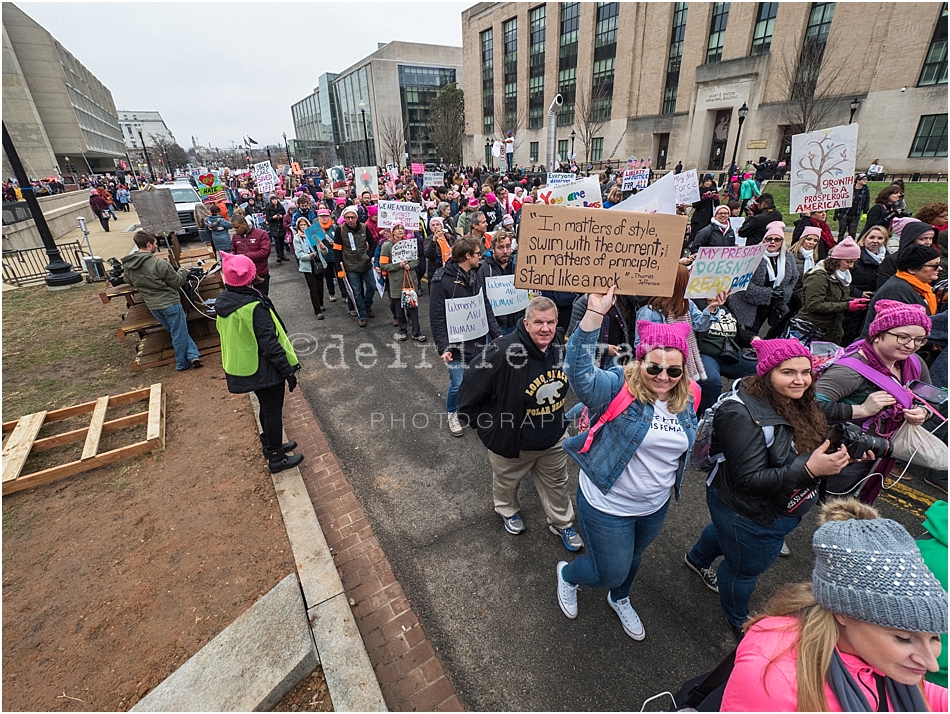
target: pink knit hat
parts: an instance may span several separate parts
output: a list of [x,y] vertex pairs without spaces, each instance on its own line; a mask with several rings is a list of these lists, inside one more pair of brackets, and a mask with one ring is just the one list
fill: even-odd
[[893,300],[881,299],[875,305],[876,314],[868,329],[868,335],[872,339],[881,333],[894,328],[914,325],[923,327],[929,336],[931,329],[931,319],[928,315],[924,306],[916,304],[909,304]]
[[643,360],[647,353],[657,348],[672,348],[680,351],[685,358],[688,353],[687,337],[691,329],[690,324],[686,322],[682,322],[670,324],[656,323],[642,320],[637,322],[637,331],[640,341],[636,349],[636,357],[638,361]]
[[811,353],[801,342],[795,339],[773,339],[769,340],[757,340],[752,345],[756,353],[758,360],[756,371],[759,377],[764,376],[778,365],[787,360],[799,357],[805,357],[811,360]]
[[468,202],[468,207],[473,208],[478,208],[480,204],[478,200],[474,198],[470,198]]
[[523,203],[533,203],[534,201],[534,197],[530,195],[526,195],[522,200]]
[[220,254],[222,262],[222,273],[226,284],[235,287],[241,287],[250,285],[256,277],[256,269],[252,260],[248,257],[244,255],[237,255],[222,251]]
[[821,229],[815,226],[807,226],[802,232],[800,238],[803,238],[808,235],[814,235],[820,239],[821,235]]
[[367,206],[366,210],[369,217],[378,215],[378,206],[374,204],[370,204],[372,205]]
[[778,235],[784,239],[784,235],[786,227],[783,221],[773,221],[766,225],[765,237],[772,235]]
[[828,256],[836,259],[849,260],[856,260],[860,258],[861,254],[861,249],[852,237],[848,236],[829,251]]
[[495,203],[497,199],[495,193],[491,192],[489,192],[485,194],[485,198],[488,203]]

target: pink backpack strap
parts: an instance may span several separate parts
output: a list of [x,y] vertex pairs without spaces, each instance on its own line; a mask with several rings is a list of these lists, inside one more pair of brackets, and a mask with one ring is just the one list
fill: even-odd
[[596,423],[588,430],[585,442],[579,453],[586,453],[592,444],[596,432],[606,423],[613,420],[627,409],[634,400],[634,397],[624,382],[624,384],[616,396],[611,401],[606,410]]
[[699,384],[694,380],[691,379],[689,383],[690,389],[693,399],[694,405],[694,409],[698,415],[698,412],[702,397],[701,388]]

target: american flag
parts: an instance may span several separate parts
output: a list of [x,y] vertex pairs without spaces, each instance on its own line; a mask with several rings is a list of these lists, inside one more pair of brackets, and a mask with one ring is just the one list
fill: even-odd
[[223,201],[227,202],[228,198],[227,193],[223,190],[202,197],[205,203],[217,203]]

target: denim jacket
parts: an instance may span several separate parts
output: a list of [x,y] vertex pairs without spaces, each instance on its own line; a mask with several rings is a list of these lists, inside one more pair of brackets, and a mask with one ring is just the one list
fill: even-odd
[[[583,470],[588,477],[604,494],[608,493],[626,467],[648,432],[652,422],[654,411],[653,406],[634,400],[625,412],[603,426],[596,435],[587,453],[580,453],[588,434],[582,433],[563,441],[563,449]],[[596,368],[593,359],[600,330],[588,331],[577,328],[568,341],[564,367],[569,384],[582,403],[588,406],[592,426],[625,383],[623,369],[616,365],[607,370]],[[689,454],[695,440],[697,420],[691,399],[686,409],[676,416],[688,439],[689,447],[680,458],[674,488],[675,498],[679,500],[681,483]],[[578,405],[567,414],[572,418],[576,416],[582,405]]]

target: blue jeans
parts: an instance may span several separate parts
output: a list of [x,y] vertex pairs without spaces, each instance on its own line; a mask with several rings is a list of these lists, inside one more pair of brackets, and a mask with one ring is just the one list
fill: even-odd
[[192,361],[200,358],[200,354],[188,331],[186,317],[182,305],[178,303],[162,310],[150,310],[154,316],[166,330],[170,333],[175,354],[177,371],[182,371],[189,368]]
[[757,361],[749,359],[739,353],[739,362],[735,364],[724,364],[715,358],[701,353],[701,360],[708,379],[699,383],[702,396],[698,416],[702,416],[707,408],[711,407],[722,392],[722,376],[733,379],[753,375],[756,371]]
[[644,551],[658,536],[665,520],[669,505],[669,500],[655,513],[645,516],[633,516],[621,517],[607,514],[591,506],[579,487],[576,498],[579,521],[583,533],[587,553],[573,560],[563,571],[563,578],[569,583],[599,588],[609,588],[612,601],[617,602],[629,596],[630,588],[639,568]]
[[228,230],[215,230],[211,232],[211,237],[214,248],[219,254],[222,252],[231,252],[232,248],[231,237]]
[[359,319],[366,319],[368,313],[372,308],[373,297],[376,291],[376,284],[374,270],[371,268],[361,273],[351,272],[346,272],[346,277],[352,289],[356,302],[355,309],[357,312]]
[[721,606],[728,621],[737,628],[741,628],[749,616],[749,602],[757,584],[758,577],[770,567],[778,557],[785,538],[801,521],[801,517],[778,517],[771,527],[765,527],[741,515],[720,500],[714,487],[709,486],[706,493],[706,499],[712,522],[704,529],[699,539],[687,555],[694,564],[707,569],[721,555],[724,559],[717,570],[717,575]]
[[458,392],[465,373],[465,364],[460,358],[456,358],[452,362],[446,363],[449,374],[449,386],[446,395],[446,411],[449,413],[457,413],[459,408]]

